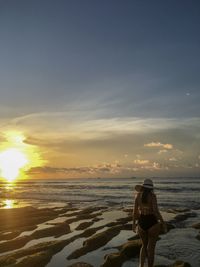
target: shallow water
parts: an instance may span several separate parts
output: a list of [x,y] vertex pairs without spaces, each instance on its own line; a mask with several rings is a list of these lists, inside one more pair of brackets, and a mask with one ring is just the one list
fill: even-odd
[[199,267],[200,265],[200,241],[196,239],[197,233],[198,235],[198,230],[196,230],[192,228],[183,228],[179,229],[175,229],[171,230],[168,234],[164,235],[160,241],[158,243],[156,249],[156,254],[164,257],[173,261],[173,262],[178,259],[181,260],[185,261],[191,264],[192,267]]
[[[12,200],[15,207],[31,205],[41,208],[48,207],[46,208],[63,207],[71,202],[73,206],[81,209],[90,206],[106,206],[109,210],[102,211],[102,215],[97,216],[102,219],[94,223],[90,228],[97,227],[116,220],[123,217],[127,217],[129,214],[121,209],[126,208],[132,208],[133,202],[133,189],[135,185],[142,182],[142,179],[76,179],[62,181],[64,180],[39,181],[18,183],[15,187],[8,189],[4,183],[0,183],[1,199],[2,203],[6,199]],[[158,200],[159,206],[162,211],[164,219],[168,221],[173,219],[175,215],[179,213],[176,209],[182,210],[187,208],[189,212],[194,212],[197,217],[190,217],[178,226],[179,228],[174,229],[165,235],[162,235],[156,246],[156,253],[155,264],[170,264],[179,259],[190,263],[192,267],[200,267],[200,241],[196,239],[198,231],[192,228],[191,225],[200,221],[200,200],[199,196],[200,188],[200,178],[154,178],[155,190]],[[81,246],[85,238],[80,238],[69,244],[61,251],[54,255],[47,267],[65,267],[70,263],[80,261],[84,261],[90,263],[96,267],[103,263],[104,255],[118,251],[112,247],[126,243],[127,239],[133,236],[133,231],[121,231],[119,235],[110,240],[105,246],[89,253],[76,260],[69,261],[66,259],[69,254]],[[72,232],[56,239],[59,240],[67,239],[82,232],[74,230],[81,222],[91,221],[89,220],[82,220],[70,224]],[[72,210],[62,216],[47,222],[49,223],[58,223],[70,218],[74,217]],[[55,240],[54,236],[31,241],[25,245],[25,247],[45,241]],[[123,263],[123,267],[138,267],[138,258]],[[38,225],[38,230],[50,226],[45,223]],[[20,236],[30,234],[36,230],[22,233]],[[98,233],[103,231],[107,228],[105,227],[96,232]]]

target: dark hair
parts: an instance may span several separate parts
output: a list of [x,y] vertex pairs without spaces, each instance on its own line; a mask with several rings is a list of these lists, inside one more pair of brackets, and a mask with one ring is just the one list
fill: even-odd
[[148,201],[148,196],[150,192],[151,194],[152,190],[152,189],[147,188],[143,187],[142,195],[142,199],[141,200],[143,204],[144,202],[144,204],[148,202],[147,199]]

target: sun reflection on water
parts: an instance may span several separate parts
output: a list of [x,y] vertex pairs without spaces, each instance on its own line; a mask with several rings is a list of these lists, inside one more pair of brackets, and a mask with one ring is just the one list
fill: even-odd
[[1,202],[1,207],[5,209],[11,209],[15,207],[16,205],[16,200],[13,199],[14,188],[16,184],[14,183],[16,182],[9,182],[5,183],[3,187],[4,187],[4,193],[2,198],[4,199]]
[[5,184],[5,188],[6,192],[9,192],[13,190],[15,185],[15,183],[13,182],[8,182]]
[[10,199],[5,199],[7,200],[3,200],[3,204],[4,208],[8,209],[12,209],[14,207],[15,203],[15,201]]

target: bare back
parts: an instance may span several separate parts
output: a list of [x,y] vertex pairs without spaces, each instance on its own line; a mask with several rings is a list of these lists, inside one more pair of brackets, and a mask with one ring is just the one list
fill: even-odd
[[153,202],[153,193],[149,193],[147,197],[147,203],[142,203],[142,192],[140,193],[138,193],[136,199],[137,197],[138,207],[139,213],[145,215],[152,214],[154,213]]

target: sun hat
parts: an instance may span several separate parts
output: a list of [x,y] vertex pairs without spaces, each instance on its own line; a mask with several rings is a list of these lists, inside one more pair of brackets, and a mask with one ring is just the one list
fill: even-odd
[[139,192],[140,191],[144,188],[152,189],[153,191],[154,186],[153,185],[153,181],[150,179],[146,179],[144,180],[142,185],[137,185],[135,186],[135,190]]

